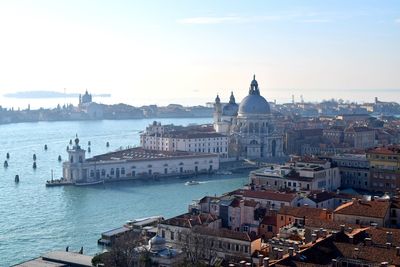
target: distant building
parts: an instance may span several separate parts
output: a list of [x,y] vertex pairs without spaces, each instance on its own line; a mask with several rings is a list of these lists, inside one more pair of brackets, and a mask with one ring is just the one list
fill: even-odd
[[284,156],[283,147],[283,134],[277,131],[274,124],[269,104],[265,98],[261,96],[257,81],[255,81],[255,75],[250,85],[249,94],[241,101],[240,105],[236,103],[232,92],[229,103],[223,106],[218,95],[215,100],[214,125],[216,132],[221,133],[230,137],[230,150],[229,154],[238,158],[242,158],[264,160],[281,158]]
[[140,135],[140,143],[143,148],[164,151],[183,151],[205,153],[215,153],[224,158],[228,157],[228,137],[222,134],[216,132],[206,126],[188,126],[186,127],[170,125],[162,125],[155,121],[146,128],[145,132]]
[[86,90],[84,95],[79,95],[79,106],[81,106],[83,104],[87,104],[92,102],[92,95],[88,93],[88,91]]
[[370,181],[370,177],[369,162],[365,154],[342,154],[340,155],[336,155],[331,157],[332,163],[336,165],[339,168],[341,177],[341,183],[342,187],[351,187],[357,189],[361,189],[366,190],[370,189],[371,184]]
[[371,189],[378,191],[385,192],[395,192],[400,186],[400,145],[390,145],[392,146],[379,147],[372,149],[367,150],[367,158],[369,162],[370,168]]

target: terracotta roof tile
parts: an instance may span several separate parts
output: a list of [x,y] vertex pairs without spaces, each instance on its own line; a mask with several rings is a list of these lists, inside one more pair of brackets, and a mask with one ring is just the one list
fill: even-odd
[[354,200],[354,201],[343,204],[337,208],[334,212],[335,214],[339,214],[359,216],[365,217],[384,218],[389,210],[390,205],[390,201],[370,201]]

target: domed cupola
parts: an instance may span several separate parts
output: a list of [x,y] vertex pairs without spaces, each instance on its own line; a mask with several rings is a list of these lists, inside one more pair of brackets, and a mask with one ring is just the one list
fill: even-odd
[[221,113],[225,116],[236,116],[238,112],[238,108],[239,108],[235,101],[235,98],[232,91],[231,93],[230,100],[228,104],[226,104],[223,108],[223,112]]
[[259,87],[254,74],[251,84],[250,83],[249,95],[244,98],[241,102],[239,106],[239,110],[238,112],[239,116],[258,115],[265,115],[270,114],[270,108],[269,104],[265,98],[260,95]]

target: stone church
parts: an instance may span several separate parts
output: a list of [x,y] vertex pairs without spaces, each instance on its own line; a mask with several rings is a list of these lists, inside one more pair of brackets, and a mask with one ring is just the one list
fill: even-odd
[[259,87],[254,75],[252,82],[251,82],[248,95],[241,101],[239,105],[236,102],[232,91],[229,102],[223,106],[218,95],[215,100],[214,109],[214,128],[216,132],[224,134],[230,137],[229,152],[229,157],[263,160],[272,160],[284,157],[283,148],[283,134],[279,132],[275,129],[269,103],[260,93]]

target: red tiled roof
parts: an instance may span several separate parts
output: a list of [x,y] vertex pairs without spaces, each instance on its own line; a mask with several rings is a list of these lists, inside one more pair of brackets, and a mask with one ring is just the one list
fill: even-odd
[[371,201],[353,200],[355,201],[345,203],[338,207],[334,212],[335,214],[339,214],[359,216],[365,217],[384,218],[386,215],[390,207],[390,201]]
[[[391,243],[392,243],[393,246],[400,246],[400,229],[388,228],[378,228],[370,227],[370,228],[366,230],[366,232],[371,239],[373,244],[384,245],[386,245],[387,242]],[[392,234],[392,237],[390,242],[387,238],[387,234],[388,232]]]
[[302,217],[309,218],[323,218],[327,212],[329,213],[333,212],[330,210],[326,210],[317,208],[305,207],[307,206],[298,207],[284,206],[282,207],[281,207],[278,213],[278,214],[283,215],[288,215],[293,216],[299,218],[304,218]]

